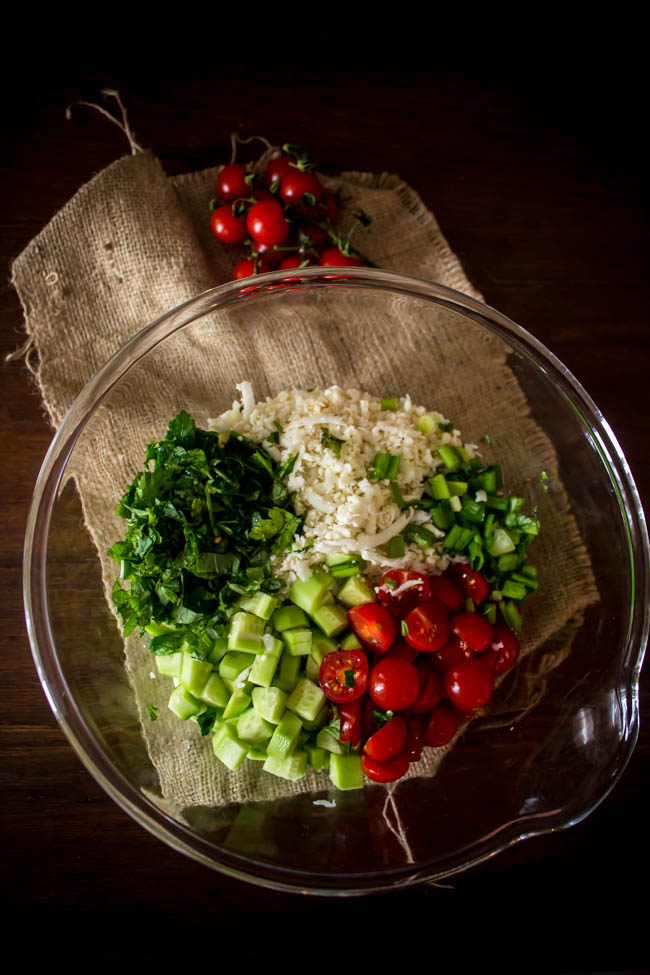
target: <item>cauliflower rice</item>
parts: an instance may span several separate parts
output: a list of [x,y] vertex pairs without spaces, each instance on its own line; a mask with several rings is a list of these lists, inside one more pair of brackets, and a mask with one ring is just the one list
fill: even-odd
[[[250,383],[237,384],[241,397],[228,412],[208,421],[211,428],[223,433],[231,431],[261,443],[279,464],[298,454],[286,485],[295,495],[295,513],[305,516],[302,534],[295,536],[293,549],[273,558],[273,572],[289,585],[297,578],[306,579],[328,554],[343,552],[359,553],[367,563],[364,573],[374,581],[390,566],[437,574],[443,572],[453,557],[406,542],[404,556],[389,560],[383,548],[394,535],[401,534],[409,522],[424,524],[437,538],[445,535],[434,526],[427,511],[408,507],[401,510],[393,498],[389,480],[371,481],[368,472],[377,453],[389,453],[401,457],[396,479],[405,502],[421,498],[424,482],[440,463],[437,451],[442,444],[462,445],[460,431],[442,432],[437,423],[448,423],[442,415],[413,404],[409,395],[398,399],[397,410],[382,410],[381,400],[359,391],[332,386],[324,390],[290,390],[256,404]],[[323,428],[342,441],[339,458],[331,447],[322,442]],[[427,412],[437,420],[430,432],[422,432],[415,424]],[[470,458],[479,452],[475,444],[464,444]]]

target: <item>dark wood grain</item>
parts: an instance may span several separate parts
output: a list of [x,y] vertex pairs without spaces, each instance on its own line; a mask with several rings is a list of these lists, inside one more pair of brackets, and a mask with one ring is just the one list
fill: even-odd
[[[433,70],[384,58],[331,73],[322,66],[331,33],[319,38],[318,56],[285,70],[246,71],[234,65],[173,78],[130,69],[101,71],[59,62],[54,73],[36,73],[9,107],[3,134],[0,343],[3,356],[22,341],[20,305],[8,282],[10,262],[79,186],[127,149],[121,132],[91,111],[79,108],[67,122],[64,107],[78,97],[96,100],[102,86],[120,88],[139,141],[153,149],[171,174],[218,164],[228,156],[230,131],[308,146],[325,171],[352,169],[397,172],[422,195],[485,300],[527,328],[565,362],[594,398],[617,432],[646,506],[650,501],[648,386],[648,197],[639,137],[640,79],[633,56],[612,78],[599,71],[599,60],[575,62],[566,55],[544,75],[520,58],[515,73],[486,62],[479,71]],[[637,748],[617,787],[587,820],[560,834],[528,841],[450,882],[449,889],[420,889],[347,903],[272,893],[215,875],[158,843],[116,806],[84,770],[52,717],[32,664],[23,618],[21,588],[22,541],[30,494],[52,434],[29,375],[20,361],[3,366],[0,435],[2,491],[0,530],[2,757],[0,762],[5,890],[11,918],[37,923],[38,940],[67,961],[72,931],[80,960],[123,959],[136,949],[141,962],[194,960],[200,964],[220,964],[219,937],[236,946],[236,964],[263,960],[265,937],[274,943],[287,925],[284,964],[290,964],[295,924],[327,946],[334,934],[337,958],[377,963],[389,942],[397,946],[405,936],[462,972],[498,953],[503,971],[646,971],[642,903],[634,889],[646,863],[650,734],[643,723]],[[506,956],[501,941],[514,935],[527,950],[525,964]],[[648,681],[642,681],[642,708],[648,704]]]

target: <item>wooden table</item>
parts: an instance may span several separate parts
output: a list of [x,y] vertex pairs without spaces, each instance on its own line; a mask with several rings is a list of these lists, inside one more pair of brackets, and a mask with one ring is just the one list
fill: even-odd
[[[95,75],[59,62],[55,76],[37,73],[5,120],[0,344],[3,356],[22,342],[20,302],[8,283],[8,264],[81,184],[128,149],[121,132],[92,111],[81,108],[66,122],[65,106],[78,97],[97,100],[102,86],[119,88],[139,141],[153,148],[170,174],[199,169],[228,159],[230,131],[304,145],[330,173],[342,168],[397,172],[421,194],[486,300],[527,328],[565,362],[594,398],[617,433],[646,506],[650,503],[648,388],[648,251],[647,192],[637,131],[640,102],[628,97],[634,73],[588,79],[567,60],[542,77],[533,69],[510,76],[493,68],[467,74],[372,66],[368,58],[335,76],[318,72],[318,58],[287,73],[247,73],[232,66],[173,82],[135,69]],[[161,845],[115,805],[82,767],[51,714],[35,673],[25,631],[21,590],[22,539],[32,487],[52,435],[31,378],[19,360],[3,366],[1,435],[2,735],[3,860],[10,921],[28,924],[27,957],[49,943],[64,960],[121,959],[138,949],[143,964],[159,959],[219,965],[227,940],[238,963],[264,959],[265,939],[287,938],[283,964],[294,964],[302,938],[313,937],[305,965],[332,944],[335,958],[378,964],[408,936],[435,961],[444,959],[462,972],[494,955],[502,969],[525,971],[646,971],[643,897],[647,842],[650,733],[644,724],[631,762],[612,794],[586,821],[562,833],[528,841],[456,879],[444,890],[426,888],[347,902],[277,894],[220,877]],[[642,704],[648,704],[648,680],[643,681]]]

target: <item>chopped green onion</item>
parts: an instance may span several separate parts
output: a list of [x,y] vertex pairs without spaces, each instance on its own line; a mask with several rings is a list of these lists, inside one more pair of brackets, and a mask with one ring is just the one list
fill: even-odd
[[399,470],[401,456],[388,453],[377,453],[369,470],[369,475],[372,480],[394,480]]
[[462,502],[461,519],[477,524],[481,524],[485,516],[485,503],[476,501],[468,497],[464,497]]
[[511,601],[502,601],[499,605],[500,610],[507,625],[516,632],[521,631],[521,616],[515,603]]
[[344,672],[345,685],[349,688],[353,688],[355,684],[355,677],[353,669],[346,669]]
[[442,431],[451,433],[454,429],[453,422],[438,422],[438,428]]
[[345,442],[344,440],[334,436],[329,431],[327,427],[322,427],[321,444],[332,449],[336,457],[340,459],[341,447]]
[[488,620],[493,626],[496,624],[497,618],[497,608],[495,602],[485,604],[481,612]]
[[408,507],[408,503],[403,498],[397,481],[391,480],[389,486],[394,499],[397,506],[401,509]]
[[503,585],[502,590],[504,597],[521,601],[526,597],[527,593],[526,587],[520,583],[515,582],[508,578]]
[[503,528],[496,526],[493,533],[492,540],[488,548],[488,552],[491,556],[496,557],[506,554],[515,550],[515,544],[510,534]]
[[443,445],[438,448],[438,453],[446,468],[451,472],[456,470],[461,464],[461,458],[455,448],[449,445]]
[[403,556],[405,551],[404,537],[400,534],[391,537],[388,543],[388,558],[399,558]]
[[505,575],[506,573],[514,571],[518,567],[519,559],[519,555],[515,552],[511,552],[506,554],[505,554],[498,557],[497,566],[497,570],[501,575]]
[[404,531],[404,536],[407,541],[416,543],[423,548],[431,547],[435,543],[436,539],[435,535],[423,526],[420,525],[408,524]]
[[441,504],[431,510],[431,519],[436,528],[442,531],[447,531],[455,522],[455,516],[451,506],[445,505],[443,501]]
[[451,492],[443,474],[440,473],[428,479],[428,483],[430,487],[433,498],[437,500],[445,499],[451,497]]
[[465,601],[465,612],[475,612],[476,607],[474,602],[472,598],[468,597]]
[[468,484],[464,481],[457,481],[447,480],[446,484],[449,491],[452,496],[463,496],[468,491]]
[[406,620],[401,620],[401,635],[404,636],[408,635],[409,631],[409,628],[407,623]]
[[512,581],[523,585],[532,591],[536,591],[539,584],[537,579],[525,574],[524,573],[525,566],[520,573],[513,572],[510,577]]
[[398,397],[393,397],[391,398],[385,398],[381,400],[381,409],[387,411],[393,411],[397,410],[398,406]]

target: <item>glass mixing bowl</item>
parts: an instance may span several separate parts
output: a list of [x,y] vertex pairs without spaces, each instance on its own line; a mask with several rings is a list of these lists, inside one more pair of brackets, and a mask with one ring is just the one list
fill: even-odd
[[[405,275],[353,268],[334,274],[315,268],[229,283],[192,299],[145,328],[115,354],[79,394],[52,443],[37,482],[26,535],[24,589],[28,631],[39,677],[57,719],[87,769],[122,808],[160,839],[206,865],[236,877],[278,889],[337,894],[365,893],[443,878],[479,862],[523,838],[563,828],[580,821],[602,801],[622,773],[638,734],[638,677],[648,633],[648,541],[642,508],[627,463],[604,417],[570,372],[529,333],[489,307],[444,287]],[[523,659],[499,686],[486,712],[471,723],[433,771],[430,762],[390,788],[370,783],[360,791],[336,792],[323,774],[314,793],[279,794],[265,773],[245,800],[231,789],[205,803],[191,787],[192,759],[202,742],[195,724],[188,722],[188,762],[170,778],[150,756],[158,725],[147,722],[141,675],[125,669],[123,643],[107,597],[118,567],[104,556],[106,548],[124,532],[113,512],[119,497],[142,464],[147,443],[164,435],[170,417],[186,408],[201,425],[233,404],[236,382],[253,378],[258,399],[289,388],[356,387],[378,396],[412,395],[414,401],[452,417],[468,441],[493,440],[483,455],[504,461],[506,485],[537,504],[543,531],[530,554],[540,573],[540,591],[525,603]],[[186,776],[189,797],[169,786]]]

